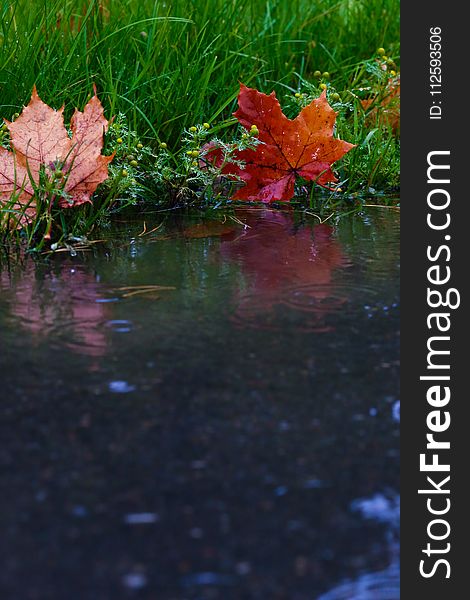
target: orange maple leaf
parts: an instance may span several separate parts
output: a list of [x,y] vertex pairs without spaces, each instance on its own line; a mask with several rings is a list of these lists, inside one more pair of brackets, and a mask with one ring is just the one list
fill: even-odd
[[[0,147],[0,206],[13,202],[13,210],[22,213],[20,217],[12,220],[22,225],[35,215],[35,188],[39,187],[42,169],[49,178],[58,172],[62,173],[60,192],[57,196],[58,205],[63,208],[75,206],[91,201],[91,197],[98,185],[108,177],[108,165],[115,155],[105,156],[101,154],[104,135],[108,127],[108,122],[104,116],[104,110],[96,94],[89,101],[82,112],[76,110],[71,120],[71,139],[64,125],[63,107],[57,111],[51,108],[40,99],[34,86],[30,102],[14,122],[5,121],[10,133],[12,151]],[[55,202],[54,196],[49,202]]]
[[[294,194],[294,185],[297,176],[314,181],[320,185],[337,181],[330,166],[355,146],[332,136],[337,114],[331,107],[326,98],[326,91],[304,108],[295,119],[291,120],[284,115],[274,92],[268,96],[242,84],[238,98],[239,109],[233,114],[248,131],[252,125],[256,126],[259,132],[258,138],[262,143],[254,149],[241,150],[234,157],[244,163],[244,169],[233,163],[229,163],[223,167],[222,173],[242,180],[246,184],[234,194],[233,199],[268,202],[290,200]],[[221,164],[222,156],[220,151],[208,147],[208,160],[215,159],[216,164]]]

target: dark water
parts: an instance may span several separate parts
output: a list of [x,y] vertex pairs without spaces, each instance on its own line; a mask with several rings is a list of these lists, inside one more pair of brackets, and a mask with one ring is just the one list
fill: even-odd
[[399,596],[398,551],[399,408],[398,393],[399,319],[399,218],[397,210],[374,208],[365,213],[319,224],[317,218],[265,210],[237,213],[235,220],[217,213],[215,223],[202,222],[198,217],[153,217],[145,226],[122,224],[91,250],[73,257],[66,253],[34,261],[17,255],[0,263],[1,478],[0,596],[9,600],[50,599],[111,600],[134,597],[149,600],[397,600]]

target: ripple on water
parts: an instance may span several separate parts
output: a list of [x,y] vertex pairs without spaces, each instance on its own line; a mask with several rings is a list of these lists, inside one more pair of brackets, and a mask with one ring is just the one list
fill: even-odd
[[109,320],[105,322],[105,326],[112,331],[116,333],[126,333],[131,332],[133,328],[133,324],[131,321],[123,319],[117,319],[113,320]]
[[335,329],[335,316],[339,315],[346,310],[353,312],[357,310],[363,310],[364,301],[373,302],[378,296],[377,288],[369,285],[340,282],[336,284],[306,284],[295,286],[289,286],[273,295],[268,296],[256,292],[241,295],[236,301],[236,307],[231,317],[234,323],[239,326],[270,330],[284,329],[287,323],[294,330],[300,330],[304,332],[327,332]]

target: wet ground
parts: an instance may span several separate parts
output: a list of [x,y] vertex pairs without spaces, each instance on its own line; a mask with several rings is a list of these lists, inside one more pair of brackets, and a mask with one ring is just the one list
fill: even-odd
[[319,223],[316,217],[268,210],[239,212],[205,221],[196,216],[151,216],[146,224],[120,224],[89,251],[31,260],[17,255],[0,261],[1,476],[0,597],[10,600],[116,600],[132,598],[151,600],[398,600],[399,371],[399,215],[396,209],[372,208],[365,213]]

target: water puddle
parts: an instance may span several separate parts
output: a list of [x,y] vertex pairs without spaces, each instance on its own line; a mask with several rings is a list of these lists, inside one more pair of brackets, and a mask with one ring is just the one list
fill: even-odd
[[154,223],[125,224],[108,234],[110,240],[74,257],[65,253],[36,260],[19,256],[0,261],[0,352],[2,431],[5,494],[0,509],[10,527],[1,544],[5,544],[7,591],[13,598],[17,581],[28,581],[31,590],[47,589],[49,573],[54,573],[54,590],[65,597],[73,586],[87,599],[99,588],[105,597],[124,598],[135,589],[141,598],[282,598],[334,600],[398,600],[398,505],[399,218],[397,210],[372,208],[366,213],[320,223],[316,218],[289,211],[245,210],[208,220],[197,215],[163,216]]

